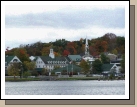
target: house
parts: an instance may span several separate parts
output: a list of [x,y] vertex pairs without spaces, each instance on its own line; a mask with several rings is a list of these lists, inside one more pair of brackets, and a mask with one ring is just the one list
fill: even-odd
[[121,57],[121,54],[119,54],[117,55],[106,52],[104,53],[110,60],[110,64],[114,64],[118,67],[117,68],[119,71],[120,73],[121,65],[120,63],[122,59]]
[[83,58],[79,55],[68,55],[67,57],[69,58],[67,58],[70,63],[72,61],[76,63],[76,65],[79,65],[82,59]]
[[9,74],[8,73],[8,71],[7,70],[10,65],[15,62],[21,62],[22,63],[18,57],[16,56],[10,56],[6,55],[5,58],[5,75]]
[[109,61],[113,60],[117,60],[117,55],[109,53],[105,55],[111,60]]
[[115,60],[110,60],[110,64],[116,64],[119,70],[121,69],[121,60],[123,59],[119,58]]
[[120,72],[119,67],[115,64],[103,64],[102,67],[102,71],[103,69],[102,73],[103,75],[108,76],[112,73],[115,74],[116,77]]

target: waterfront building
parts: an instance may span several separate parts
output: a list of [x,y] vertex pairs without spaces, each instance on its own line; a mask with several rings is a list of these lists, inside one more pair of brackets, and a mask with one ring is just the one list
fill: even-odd
[[6,55],[5,58],[5,75],[9,75],[8,74],[7,68],[8,69],[12,63],[20,63],[18,62],[22,63],[18,57],[16,56],[10,56]]

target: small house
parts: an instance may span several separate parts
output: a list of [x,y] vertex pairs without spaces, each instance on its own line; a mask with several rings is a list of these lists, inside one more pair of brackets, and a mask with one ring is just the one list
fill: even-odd
[[5,58],[5,75],[8,75],[8,71],[7,70],[10,65],[15,62],[21,62],[22,63],[18,57],[16,56],[10,56],[6,55]]

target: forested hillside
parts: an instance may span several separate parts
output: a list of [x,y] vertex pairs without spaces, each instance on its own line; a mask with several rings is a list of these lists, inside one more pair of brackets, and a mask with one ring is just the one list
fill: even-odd
[[[76,41],[68,41],[64,39],[61,39],[47,43],[43,43],[39,41],[35,43],[31,44],[26,44],[28,45],[21,44],[18,48],[14,48],[10,50],[9,51],[8,46],[5,52],[6,55],[15,55],[20,56],[18,57],[22,59],[20,60],[28,60],[28,56],[44,56],[49,54],[49,49],[52,47],[54,50],[55,56],[67,56],[69,54],[77,54],[82,55],[84,54],[85,42],[85,37],[82,38],[78,38],[80,39]],[[89,48],[90,54],[94,56],[100,55],[103,52],[108,52],[116,54],[124,54],[125,52],[125,37],[123,36],[116,35],[112,33],[107,33],[101,37],[95,38],[94,39],[88,38]]]

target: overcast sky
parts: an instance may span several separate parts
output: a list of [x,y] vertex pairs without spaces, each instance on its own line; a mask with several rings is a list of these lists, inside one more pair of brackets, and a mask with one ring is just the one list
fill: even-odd
[[10,47],[10,49],[14,47],[19,47],[20,44],[29,44],[34,43],[38,41],[45,42],[49,42],[54,41],[57,39],[64,39],[72,41],[75,40],[80,40],[80,38],[85,38],[87,35],[88,39],[90,39],[100,37],[104,35],[106,33],[113,33],[117,35],[118,36],[125,36],[125,6],[123,5],[92,5],[9,5],[5,6],[5,47]]

